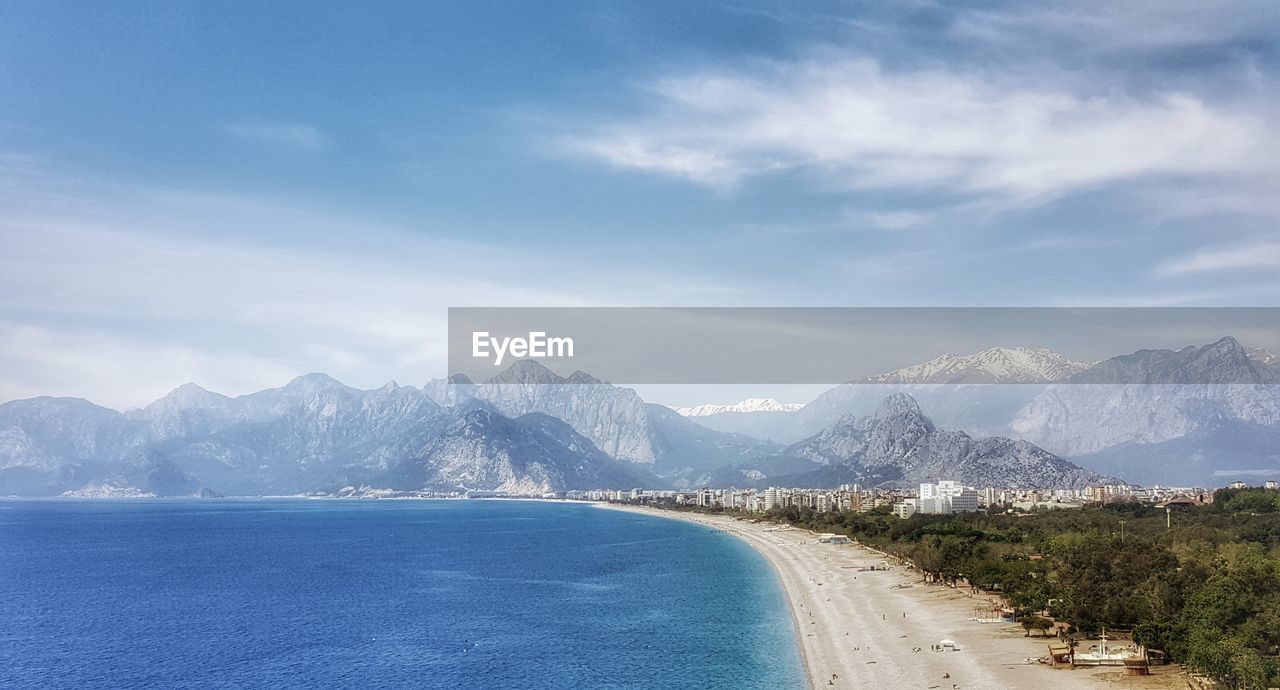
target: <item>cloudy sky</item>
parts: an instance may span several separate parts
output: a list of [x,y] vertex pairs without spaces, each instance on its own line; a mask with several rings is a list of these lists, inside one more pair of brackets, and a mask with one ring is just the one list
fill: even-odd
[[282,384],[299,373],[323,370],[353,385],[417,384],[443,373],[447,306],[592,305],[820,306],[1277,305],[1280,261],[1280,2],[967,2],[961,10],[928,3],[385,3],[86,3],[4,2],[0,15],[0,401],[43,394],[82,396],[119,409],[141,405],[187,380],[231,394]]

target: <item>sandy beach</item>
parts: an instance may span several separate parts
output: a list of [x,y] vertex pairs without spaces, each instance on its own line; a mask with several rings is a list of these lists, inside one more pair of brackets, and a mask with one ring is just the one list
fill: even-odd
[[[1047,655],[1047,639],[1025,636],[1021,625],[970,621],[989,598],[940,585],[925,585],[918,573],[891,564],[889,570],[861,570],[886,563],[883,556],[859,546],[819,544],[812,532],[725,517],[628,506],[599,504],[608,508],[696,522],[735,536],[750,544],[773,565],[790,604],[810,685],[814,688],[1088,688],[1185,688],[1190,686],[1175,667],[1157,667],[1149,677],[1127,677],[1121,668],[1054,669],[1024,660]],[[932,651],[932,647],[946,638],[955,642],[955,651]]]

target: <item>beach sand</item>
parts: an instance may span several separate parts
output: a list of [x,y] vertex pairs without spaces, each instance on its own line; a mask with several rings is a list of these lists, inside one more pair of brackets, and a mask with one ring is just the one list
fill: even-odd
[[[752,546],[774,566],[790,604],[811,688],[940,688],[1186,688],[1190,686],[1176,666],[1154,667],[1152,677],[1128,677],[1120,667],[1057,669],[1023,660],[1046,656],[1050,638],[1025,637],[1021,625],[972,621],[976,610],[992,600],[987,596],[970,596],[968,590],[924,584],[919,574],[893,564],[888,571],[859,570],[885,564],[884,556],[860,546],[820,544],[812,532],[727,517],[630,506],[598,504],[603,507],[695,522],[740,538]],[[931,651],[943,638],[955,641],[955,651]]]

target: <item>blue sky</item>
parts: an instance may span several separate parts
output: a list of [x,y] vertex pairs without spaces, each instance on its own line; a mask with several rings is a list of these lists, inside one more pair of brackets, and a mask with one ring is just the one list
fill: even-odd
[[445,308],[466,305],[1275,305],[1280,287],[1280,131],[1270,121],[1279,110],[1280,4],[1260,2],[968,3],[953,9],[929,3],[378,3],[4,3],[0,13],[0,400],[47,394],[82,396],[118,408],[140,405],[187,380],[231,394],[282,383],[298,373],[319,370],[365,388],[393,379],[416,384],[443,373]]

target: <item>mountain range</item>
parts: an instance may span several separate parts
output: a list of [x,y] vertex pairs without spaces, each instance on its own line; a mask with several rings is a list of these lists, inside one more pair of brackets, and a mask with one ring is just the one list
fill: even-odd
[[[752,437],[707,429],[663,406],[645,403],[633,390],[612,385],[579,372],[564,378],[534,362],[522,361],[479,385],[463,378],[432,382],[420,389],[391,383],[374,391],[351,388],[323,374],[303,375],[285,386],[231,398],[188,383],[143,408],[121,413],[79,399],[43,397],[0,404],[0,494],[48,495],[110,485],[118,491],[174,495],[208,494],[265,495],[336,491],[347,486],[371,486],[402,490],[479,490],[529,494],[570,489],[695,487],[726,477],[739,486],[754,486],[768,480],[909,482],[931,473],[962,471],[978,479],[1066,486],[1090,479],[1080,468],[1060,468],[1051,454],[1004,439],[970,439],[966,434],[937,431],[909,396],[890,397],[875,416],[850,427],[848,419],[817,435],[804,446],[785,447]],[[927,439],[885,441],[915,429],[914,417],[930,429]]]
[[1243,477],[1280,476],[1280,375],[1275,355],[1226,337],[1212,344],[1175,350],[1142,350],[1085,366],[1044,349],[1000,348],[962,357],[950,356],[833,388],[798,410],[760,400],[684,415],[582,372],[561,376],[532,361],[521,361],[480,384],[461,377],[429,382],[421,388],[390,383],[376,390],[353,389],[323,374],[304,375],[281,387],[232,398],[187,383],[141,409],[119,412],[80,399],[43,397],[0,404],[0,494],[49,495],[100,484],[164,495],[188,495],[202,490],[233,495],[290,494],[364,485],[407,490],[494,490],[523,493],[593,488],[866,484],[895,484],[954,477],[983,485],[1076,486],[1110,476],[1136,482],[1212,486]]
[[186,495],[207,487],[227,495],[285,494],[367,484],[397,488],[448,490],[484,489],[528,493],[557,489],[660,484],[643,466],[614,460],[562,420],[539,413],[507,417],[482,400],[469,399],[445,408],[422,390],[393,384],[369,391],[350,388],[320,373],[298,377],[285,386],[231,399],[188,383],[142,409],[121,413],[74,398],[37,398],[0,404],[0,494],[47,495],[96,483],[136,487],[161,495]]
[[884,399],[873,414],[865,417],[847,417],[821,432],[788,447],[769,460],[770,465],[783,471],[775,476],[761,476],[761,468],[740,468],[743,477],[759,484],[805,487],[823,487],[846,483],[857,483],[874,486],[891,484],[910,485],[941,479],[953,479],[977,486],[1078,488],[1115,480],[1081,468],[1026,441],[995,437],[974,438],[962,431],[939,430],[923,412],[915,399],[905,393],[895,393]]
[[948,355],[917,365],[835,387],[795,412],[725,413],[700,417],[699,424],[718,430],[750,433],[784,444],[794,443],[833,425],[843,417],[869,415],[886,396],[902,391],[914,397],[939,426],[982,436],[1005,436],[1027,440],[1082,466],[1135,483],[1216,486],[1241,478],[1280,478],[1280,381],[1280,358],[1262,348],[1246,348],[1233,337],[1224,337],[1210,344],[1173,349],[1142,350],[1084,365],[1043,349],[994,348],[968,356]]

